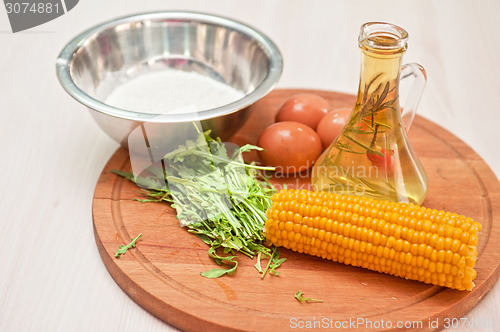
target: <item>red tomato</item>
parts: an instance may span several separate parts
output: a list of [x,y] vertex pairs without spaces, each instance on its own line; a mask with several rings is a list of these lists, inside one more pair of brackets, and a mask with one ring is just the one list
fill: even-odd
[[375,166],[385,170],[389,173],[392,173],[394,165],[393,164],[392,156],[394,152],[393,150],[389,151],[388,151],[383,148],[381,148],[380,153],[384,156],[381,156],[372,152],[367,152],[367,158],[373,163],[371,164]]
[[263,164],[276,167],[276,172],[287,174],[292,174],[301,172],[311,167],[322,152],[321,140],[317,133],[309,127],[301,123],[285,121],[276,123],[271,125],[264,130],[258,140],[258,146],[262,147],[266,151],[258,151]]
[[351,113],[352,109],[348,108],[338,108],[328,113],[319,123],[317,128],[317,132],[321,139],[324,148],[326,149],[339,135],[346,124],[348,120]]
[[276,122],[287,121],[293,121],[305,124],[314,129],[315,129],[322,118],[329,112],[330,108],[328,101],[319,96],[311,94],[297,94],[285,101],[280,108],[276,116]]

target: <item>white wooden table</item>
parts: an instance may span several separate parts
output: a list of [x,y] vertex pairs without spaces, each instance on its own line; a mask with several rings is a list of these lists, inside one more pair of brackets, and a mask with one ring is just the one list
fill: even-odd
[[[328,1],[284,0],[280,1],[188,0],[179,1],[82,0],[72,11],[56,20],[22,33],[11,34],[4,7],[0,9],[0,331],[168,331],[172,328],[142,309],[117,286],[102,263],[94,242],[91,212],[93,190],[100,171],[118,145],[100,130],[86,111],[61,89],[55,75],[55,59],[63,45],[77,33],[92,25],[122,15],[146,11],[182,9],[208,12],[238,19],[262,30],[278,44],[284,56],[285,68],[279,87],[295,87],[334,90],[353,93],[357,91],[360,55],[356,40],[360,25],[367,21],[387,21],[403,26],[411,34],[405,62],[419,62],[427,69],[429,80],[418,112],[454,133],[468,144],[500,175],[500,57],[500,1],[458,1],[454,0],[426,1]],[[500,330],[500,282],[466,317],[470,319],[497,319],[495,331]],[[467,331],[489,330],[468,327]]]

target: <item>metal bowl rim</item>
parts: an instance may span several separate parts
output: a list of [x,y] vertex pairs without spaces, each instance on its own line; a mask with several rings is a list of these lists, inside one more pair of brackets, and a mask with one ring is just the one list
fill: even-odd
[[[163,122],[179,122],[208,119],[232,113],[248,106],[259,100],[271,91],[281,76],[283,65],[282,55],[275,43],[260,31],[250,26],[232,19],[205,13],[190,11],[157,11],[124,16],[101,23],[86,30],[79,34],[64,46],[56,61],[56,72],[60,83],[67,93],[76,100],[87,107],[97,111],[114,117],[136,121]],[[192,114],[168,114],[168,119],[162,114],[143,113],[117,108],[102,102],[92,97],[79,88],[72,79],[69,68],[74,54],[86,42],[88,38],[108,28],[122,24],[156,19],[172,19],[193,20],[228,27],[245,34],[262,44],[262,48],[268,55],[270,63],[269,70],[263,81],[251,92],[235,102],[216,108],[198,112],[196,116]]]

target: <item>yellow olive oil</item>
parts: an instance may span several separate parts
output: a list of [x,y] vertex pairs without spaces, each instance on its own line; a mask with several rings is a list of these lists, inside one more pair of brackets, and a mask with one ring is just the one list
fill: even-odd
[[361,195],[380,199],[421,204],[425,198],[427,189],[427,177],[421,163],[409,144],[405,127],[402,122],[401,110],[399,103],[399,87],[402,57],[406,49],[406,32],[400,28],[394,34],[390,28],[385,28],[381,31],[366,31],[366,27],[361,33],[359,43],[362,53],[361,75],[356,104],[346,125],[341,134],[320,157],[313,168],[312,177],[313,187],[318,190],[347,194]]

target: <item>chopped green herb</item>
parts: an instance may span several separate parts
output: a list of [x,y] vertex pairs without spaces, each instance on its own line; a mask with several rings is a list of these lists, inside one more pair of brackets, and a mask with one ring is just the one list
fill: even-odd
[[256,260],[257,260],[256,264],[254,266],[259,273],[263,273],[263,271],[261,265],[261,254],[263,253],[259,252],[258,252]]
[[128,249],[137,247],[136,246],[136,243],[138,240],[142,235],[142,233],[141,232],[138,236],[133,239],[132,240],[130,243],[124,246],[119,246],[119,249],[116,251],[115,256],[116,258],[120,258],[121,256],[122,255],[126,253]]
[[[258,256],[256,267],[259,272],[261,254],[268,257],[270,261],[263,275],[268,272],[277,275],[276,268],[285,261],[279,259],[279,251],[272,250],[264,245],[265,239],[263,229],[266,218],[265,211],[272,206],[271,196],[276,190],[261,172],[275,169],[244,163],[241,153],[261,148],[249,144],[236,149],[218,140],[213,139],[206,133],[200,133],[196,141],[188,141],[165,156],[162,163],[167,166],[165,170],[152,167],[138,177],[126,172],[115,170],[111,171],[141,186],[145,198],[139,202],[169,202],[176,211],[180,223],[210,247],[208,255],[220,265],[224,263],[232,266],[228,269],[215,269],[200,273],[204,277],[215,278],[225,275],[232,275],[238,265],[233,254],[239,252],[251,258]],[[220,250],[229,256],[218,256],[215,250]]]
[[200,273],[203,276],[209,278],[217,278],[226,274],[231,276],[235,271],[238,264],[234,259],[237,256],[220,256],[216,254],[215,249],[211,247],[208,251],[209,256],[215,260],[218,265],[222,265],[222,263],[230,264],[234,264],[232,268],[228,269],[214,269]]
[[279,267],[286,261],[286,258],[280,258],[280,252],[278,248],[274,247],[270,256],[269,255],[269,260],[267,265],[265,269],[262,274],[261,279],[262,277],[263,280],[267,273],[272,274],[276,276],[280,275],[278,274],[280,273],[275,270]]
[[298,291],[294,296],[300,303],[307,302],[305,303],[314,302],[323,302],[323,300],[308,298],[303,297],[303,292]]

